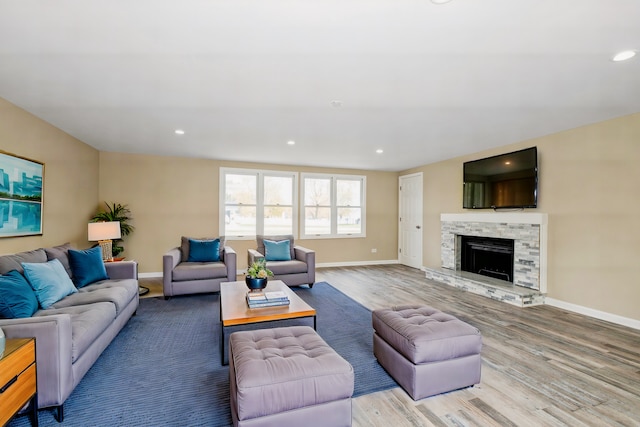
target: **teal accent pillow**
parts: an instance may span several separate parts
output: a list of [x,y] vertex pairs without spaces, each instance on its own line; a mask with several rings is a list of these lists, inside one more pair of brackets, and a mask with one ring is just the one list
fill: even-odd
[[33,290],[23,275],[15,270],[13,270],[4,275],[0,276],[0,318],[12,319],[15,318],[27,318],[32,316],[38,309],[38,302]]
[[22,263],[26,278],[31,286],[40,305],[44,309],[48,308],[53,304],[68,295],[78,292],[59,260],[55,259],[44,263]]
[[203,240],[189,239],[189,251],[188,262],[216,262],[220,261],[220,239],[208,240]]
[[100,245],[93,248],[85,250],[68,249],[69,263],[71,268],[73,280],[77,289],[98,281],[109,279],[102,257],[102,251]]
[[290,240],[273,241],[265,239],[264,241],[265,249],[265,257],[266,261],[291,261]]

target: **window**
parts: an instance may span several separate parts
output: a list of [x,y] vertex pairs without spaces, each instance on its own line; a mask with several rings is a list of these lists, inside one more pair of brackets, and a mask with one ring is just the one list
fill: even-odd
[[364,176],[311,174],[302,174],[303,203],[302,226],[302,238],[353,237],[364,237],[366,233],[365,222],[365,186],[366,180]]
[[280,234],[296,234],[297,224],[297,174],[292,172],[265,171],[221,168],[220,173],[220,206],[225,208],[220,220],[220,233],[228,238],[252,238],[257,234],[275,235]]

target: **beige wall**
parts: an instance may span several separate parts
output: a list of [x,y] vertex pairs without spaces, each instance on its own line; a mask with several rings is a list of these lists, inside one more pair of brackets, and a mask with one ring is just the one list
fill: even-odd
[[640,245],[640,190],[640,113],[520,143],[409,170],[402,174],[420,171],[424,173],[424,265],[428,267],[440,267],[440,213],[469,212],[462,209],[462,162],[531,146],[537,146],[539,154],[539,207],[527,211],[547,213],[549,222],[548,249],[548,295],[552,298],[633,319],[640,319]]
[[[0,254],[69,242],[80,248],[87,247],[86,224],[103,200],[128,204],[132,211],[136,230],[125,242],[125,256],[140,261],[140,272],[160,272],[162,253],[178,244],[181,235],[218,235],[218,183],[220,167],[245,167],[317,172],[363,174],[367,176],[367,237],[358,239],[317,239],[300,242],[316,250],[319,263],[344,263],[371,262],[397,259],[397,173],[231,163],[212,160],[108,153],[96,150],[0,98],[0,149],[45,163],[44,232],[42,236],[0,238]],[[640,113],[504,147],[412,169],[401,173],[424,172],[424,266],[440,266],[440,214],[444,212],[462,212],[462,162],[534,145],[539,149],[540,171],[539,206],[535,211],[549,214],[549,297],[633,319],[640,319],[638,278],[640,274],[640,228],[638,224],[640,201],[637,185],[640,179]],[[246,266],[246,250],[254,245],[254,241],[231,241],[238,253],[240,270]]]
[[[285,166],[277,165],[228,162],[212,160],[100,152],[100,182],[99,199],[103,201],[116,202],[129,205],[133,218],[132,224],[137,228],[125,241],[125,254],[128,258],[138,260],[141,273],[153,273],[162,271],[162,255],[169,249],[179,244],[181,236],[219,236],[219,171],[221,167],[230,167],[303,172],[340,173],[367,175],[367,237],[346,239],[319,239],[297,240],[300,244],[316,250],[317,263],[343,263],[397,259],[397,173]],[[246,269],[247,248],[255,248],[255,240],[238,240],[228,242],[238,253],[238,269]],[[377,248],[377,253],[371,253],[371,248]]]
[[35,236],[0,238],[0,253],[4,254],[70,242],[76,247],[87,248],[87,223],[96,209],[98,185],[98,151],[8,102],[0,97],[0,150],[45,163],[44,181],[43,236]]

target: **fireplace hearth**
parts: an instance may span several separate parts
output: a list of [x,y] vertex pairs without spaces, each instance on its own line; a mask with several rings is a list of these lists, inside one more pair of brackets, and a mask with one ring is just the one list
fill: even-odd
[[[547,291],[547,214],[520,212],[516,213],[496,212],[494,213],[463,213],[441,214],[441,267],[425,267],[427,278],[470,292],[521,307],[535,306],[544,303],[544,298]],[[465,253],[465,257],[475,259],[474,273],[462,270],[463,258],[462,254],[464,245],[471,250],[471,257]],[[462,245],[463,236],[473,236],[472,244]],[[499,240],[509,240],[509,246],[502,247]],[[480,266],[488,259],[494,265]],[[502,263],[510,265],[506,268]]]
[[514,240],[488,237],[466,236],[461,236],[461,270],[477,274],[502,280],[513,283],[514,247]]

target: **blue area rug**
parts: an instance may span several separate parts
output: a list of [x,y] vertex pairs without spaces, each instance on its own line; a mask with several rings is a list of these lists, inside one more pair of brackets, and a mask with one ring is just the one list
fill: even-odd
[[[58,424],[50,410],[41,410],[39,414],[40,426],[231,426],[228,367],[220,365],[220,349],[219,296],[207,294],[172,298],[167,301],[161,298],[142,299],[136,316],[132,318],[87,374],[65,403],[65,422]],[[342,356],[353,365],[355,373],[354,397],[398,386],[375,360],[372,348],[371,314],[369,310],[329,285],[321,282],[312,288],[292,288],[295,292],[317,310],[317,332]],[[8,427],[26,427],[30,425],[27,416],[21,416],[10,423]]]

